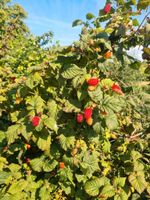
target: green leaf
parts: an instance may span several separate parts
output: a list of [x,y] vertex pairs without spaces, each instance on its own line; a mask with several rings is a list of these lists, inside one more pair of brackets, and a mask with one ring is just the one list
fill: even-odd
[[134,187],[136,191],[140,194],[146,189],[147,184],[145,180],[144,173],[142,172],[133,172],[133,173],[129,175],[128,179],[130,183],[132,186],[133,187]]
[[133,5],[136,5],[136,0],[130,0]]
[[57,132],[58,128],[57,124],[55,119],[51,117],[50,117],[44,120],[45,127],[46,125],[49,129],[54,131]]
[[52,118],[56,119],[57,113],[57,103],[53,100],[51,100],[47,102],[47,107],[48,111],[47,115]]
[[108,128],[108,129],[112,130],[117,129],[119,124],[118,123],[117,116],[113,113],[109,114],[108,114],[105,119],[106,125]]
[[43,171],[42,170],[42,168],[44,164],[44,158],[42,157],[38,158],[35,158],[30,161],[30,164],[33,170],[39,172]]
[[128,200],[128,196],[124,190],[120,190],[120,193],[115,195],[114,198],[114,200]]
[[78,101],[74,99],[69,99],[71,100],[66,100],[64,104],[63,111],[67,113],[71,113],[74,112],[72,113],[76,112],[76,113],[80,112],[81,108],[80,110],[81,105],[82,104]]
[[87,193],[88,194],[91,196],[97,196],[99,194],[99,190],[102,185],[99,178],[95,178],[94,180],[88,181],[86,182],[85,186],[85,190]]
[[70,183],[74,186],[75,186],[75,185],[73,181],[73,173],[69,166],[67,167],[66,167],[62,170],[59,171],[61,181],[65,182],[69,182],[67,181],[68,179]]
[[4,184],[8,177],[11,176],[11,173],[9,172],[0,171],[0,184]]
[[108,95],[105,95],[103,100],[102,101],[102,106],[103,110],[107,111],[105,112],[111,112],[109,111],[113,112],[112,111],[116,112],[120,112],[125,105],[125,102],[123,98],[116,96],[118,97],[112,97]]
[[0,142],[2,142],[6,137],[5,133],[2,131],[0,131]]
[[114,186],[117,187],[124,187],[126,179],[126,177],[115,177],[114,180]]
[[18,137],[19,134],[21,133],[20,130],[21,125],[19,124],[15,124],[17,125],[13,125],[9,127],[6,133],[7,135],[8,144],[10,144],[14,142]]
[[40,149],[43,151],[47,151],[50,150],[51,139],[50,135],[45,135],[47,134],[43,135],[42,136],[41,138],[40,136],[37,142],[37,145],[39,148]]
[[84,184],[87,180],[88,179],[84,176],[86,175],[75,174],[75,176],[77,180],[79,183],[83,182]]
[[34,96],[27,97],[26,102],[27,106],[27,110],[32,110],[30,111],[34,110],[35,112],[35,109],[37,113],[44,111],[43,110],[44,104],[44,100],[37,94]]
[[53,171],[58,164],[59,163],[55,160],[45,160],[43,165],[43,169],[45,172],[49,172]]
[[133,19],[132,22],[133,22],[133,26],[139,26],[139,23],[137,19]]
[[96,122],[93,126],[93,130],[98,134],[100,134],[102,131],[102,127],[101,122]]
[[138,9],[146,9],[149,5],[150,7],[150,1],[148,0],[139,0],[137,6]]
[[6,97],[5,97],[1,95],[0,96],[0,103],[2,103],[2,102],[7,100]]
[[103,93],[100,86],[99,86],[93,91],[88,91],[88,93],[91,98],[94,102],[98,103],[102,100],[103,96]]
[[63,76],[63,78],[67,79],[71,79],[78,75],[81,75],[86,73],[86,70],[84,68],[80,68],[76,65],[75,64],[71,64],[65,71],[63,71],[61,75]]
[[87,13],[86,15],[86,19],[89,20],[93,19],[94,18],[96,17],[91,13]]
[[99,162],[98,156],[94,153],[93,154],[89,154],[89,152],[86,152],[83,158],[83,162],[80,163],[81,169],[84,175],[85,175],[90,178],[91,178],[93,173],[99,170],[100,170],[98,162]]
[[109,185],[108,185],[104,186],[104,187],[100,193],[99,197],[100,195],[100,197],[103,196],[101,197],[106,198],[111,197],[115,195],[115,188],[114,190],[113,186]]
[[45,185],[44,184],[41,188],[40,186],[39,195],[41,200],[51,200],[50,195],[51,197],[51,193],[53,189],[50,184],[49,186],[46,182]]
[[75,140],[75,136],[66,136],[62,134],[59,136],[59,139],[61,146],[64,150],[66,150],[70,148],[74,147]]
[[78,19],[76,20],[72,23],[72,27],[78,26],[79,25],[83,25],[84,23],[82,20]]
[[134,171],[142,171],[144,168],[144,164],[139,160],[140,161],[136,160],[138,161],[133,161]]
[[7,161],[5,157],[0,157],[0,170],[1,172],[3,168],[7,163]]
[[106,154],[110,153],[111,143],[110,144],[109,140],[105,140],[102,145],[102,149],[105,154]]
[[20,180],[16,182],[11,184],[10,188],[8,189],[8,193],[13,194],[19,193],[20,192],[24,190],[28,184],[29,183],[25,180]]
[[13,173],[18,172],[20,170],[21,166],[17,164],[11,163],[9,166],[9,170]]
[[139,159],[140,158],[142,158],[142,153],[141,155],[138,151],[132,150],[131,155],[132,159],[135,161]]
[[72,81],[72,84],[74,88],[76,88],[80,86],[84,83],[85,79],[86,78],[82,75],[78,75],[74,77]]
[[102,177],[100,178],[96,178],[92,180],[87,181],[85,184],[85,190],[88,195],[93,196],[97,196],[99,194],[99,190],[101,186],[103,186],[107,184],[109,184],[109,182],[107,178],[106,177]]
[[112,50],[111,44],[110,41],[102,38],[100,38],[99,40],[98,38],[98,43],[100,43],[104,44],[107,49]]

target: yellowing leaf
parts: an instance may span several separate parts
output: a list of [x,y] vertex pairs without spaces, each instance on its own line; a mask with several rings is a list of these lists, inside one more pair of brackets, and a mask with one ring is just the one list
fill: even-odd
[[144,173],[142,172],[134,172],[130,175],[129,175],[128,179],[129,181],[132,186],[133,187],[134,187],[136,191],[140,194],[146,189],[147,184],[145,180]]

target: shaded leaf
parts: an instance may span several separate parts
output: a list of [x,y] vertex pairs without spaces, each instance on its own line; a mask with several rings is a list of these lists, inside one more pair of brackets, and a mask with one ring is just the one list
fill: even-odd
[[89,20],[93,19],[95,16],[91,13],[87,13],[86,15],[86,19]]
[[72,23],[72,27],[78,26],[79,25],[83,25],[84,23],[82,20],[78,19],[76,20]]
[[76,65],[75,64],[71,64],[65,71],[63,71],[61,75],[63,76],[63,78],[67,79],[71,79],[78,75],[82,75],[82,74],[86,73],[86,70],[82,68],[80,68]]

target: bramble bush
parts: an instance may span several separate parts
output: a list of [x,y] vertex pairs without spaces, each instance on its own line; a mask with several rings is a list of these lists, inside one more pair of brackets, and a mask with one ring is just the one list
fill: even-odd
[[[5,91],[0,97],[0,155],[0,199],[6,200],[27,199],[39,199],[46,200],[51,199],[102,200],[110,199],[119,200],[145,200],[150,198],[150,129],[149,124],[150,120],[149,69],[149,20],[145,27],[138,23],[136,17],[149,6],[149,1],[138,0],[137,4],[135,0],[125,1],[116,0],[111,2],[107,1],[105,8],[99,11],[99,16],[95,17],[91,12],[86,15],[87,22],[79,20],[73,21],[73,26],[82,25],[83,27],[78,41],[67,47],[53,47],[47,50],[41,48],[40,44],[34,52],[38,55],[39,48],[44,58],[26,67],[24,71],[18,75],[18,80],[14,79],[6,86]],[[127,50],[136,45],[142,45],[144,49],[144,61],[139,61],[127,54]],[[4,89],[3,81],[8,81],[7,73],[3,72],[0,76],[1,89]],[[1,65],[5,71],[6,60]],[[26,60],[30,63],[30,59],[27,55]],[[29,55],[35,57],[31,50]],[[28,42],[25,37],[24,43]],[[106,25],[101,26],[102,22]]]

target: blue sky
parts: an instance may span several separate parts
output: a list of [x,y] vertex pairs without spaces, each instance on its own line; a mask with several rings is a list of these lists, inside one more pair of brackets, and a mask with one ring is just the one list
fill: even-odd
[[79,27],[72,28],[72,22],[76,19],[85,19],[85,15],[89,12],[91,12],[96,15],[98,15],[98,12],[100,8],[104,7],[105,1],[106,0],[13,0],[13,3],[18,3],[25,9],[28,14],[28,18],[27,18],[26,22],[32,33],[36,35],[40,35],[45,32],[49,31],[53,32],[55,37],[54,38],[55,40],[59,40],[61,45],[67,45],[71,43],[78,38],[78,34],[80,33],[81,28]]
[[[82,27],[78,27],[72,28],[72,22],[76,19],[81,19],[85,20],[85,15],[89,12],[91,12],[97,16],[98,14],[99,9],[103,8],[105,4],[105,0],[12,0],[13,3],[17,3],[21,5],[25,10],[28,14],[28,18],[25,21],[33,34],[37,35],[41,35],[41,34],[46,32],[51,31],[54,33],[54,38],[55,40],[59,40],[61,45],[67,45],[78,39],[78,36],[80,32],[81,28]],[[142,19],[141,17],[140,20]]]

